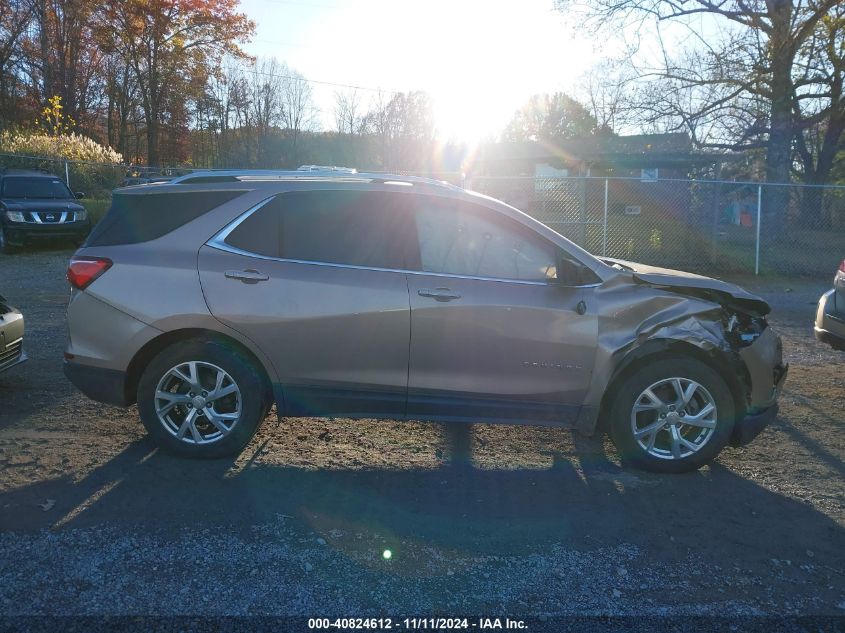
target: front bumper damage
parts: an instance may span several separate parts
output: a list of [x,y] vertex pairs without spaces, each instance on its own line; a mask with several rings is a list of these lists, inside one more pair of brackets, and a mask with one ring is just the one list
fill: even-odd
[[[733,446],[742,446],[754,439],[778,414],[777,400],[788,372],[788,366],[783,363],[781,338],[766,324],[764,316],[770,309],[762,299],[721,297],[697,288],[661,287],[653,283],[632,283],[621,275],[597,287],[598,344],[592,384],[577,425],[582,432],[592,435],[598,422],[598,416],[607,403],[604,399],[615,377],[632,364],[653,353],[689,350],[689,346],[696,348],[695,352],[712,359],[734,391],[739,409],[731,440]],[[737,326],[739,313],[744,323],[754,323],[756,327],[746,330]]]
[[737,420],[731,442],[735,447],[747,444],[757,436],[776,416],[778,409],[777,401],[789,369],[788,364],[783,364],[781,339],[768,326],[753,343],[739,351],[739,355],[746,367],[750,380],[749,404],[745,417]]
[[769,407],[757,413],[749,413],[743,418],[736,422],[730,441],[730,445],[736,447],[744,446],[748,444],[754,439],[775,419],[779,410],[777,402]]

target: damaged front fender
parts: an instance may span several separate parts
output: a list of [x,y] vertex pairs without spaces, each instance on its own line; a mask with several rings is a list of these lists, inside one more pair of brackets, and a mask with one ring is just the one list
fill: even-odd
[[[595,288],[593,307],[598,323],[597,342],[592,381],[577,423],[580,431],[590,434],[594,431],[603,404],[613,395],[611,390],[614,379],[635,362],[652,354],[688,346],[710,359],[719,368],[741,405],[740,416],[751,406],[763,408],[772,396],[772,368],[780,363],[779,339],[766,325],[761,313],[768,312],[768,304],[748,293],[738,297],[729,295],[724,288],[711,288],[667,285],[664,274],[660,283],[651,283],[627,273],[620,273]],[[742,334],[743,323],[748,327],[748,337]]]

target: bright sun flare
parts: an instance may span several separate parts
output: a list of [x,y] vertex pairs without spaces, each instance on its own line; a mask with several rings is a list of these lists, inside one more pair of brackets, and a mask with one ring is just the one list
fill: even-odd
[[[394,91],[424,90],[432,97],[438,137],[475,143],[498,133],[508,124],[514,112],[534,94],[559,91],[572,92],[576,79],[591,61],[591,50],[586,41],[563,24],[563,16],[554,10],[552,0],[527,0],[517,3],[486,0],[432,0],[422,11],[418,6],[386,0],[348,0],[336,4],[343,9],[327,11],[299,36],[312,47],[289,61],[312,77],[335,79],[385,91],[388,96]],[[324,89],[328,112],[334,99],[334,88]],[[364,104],[375,98],[375,92],[365,91],[361,94]],[[268,31],[267,38],[281,37]]]
[[471,143],[476,143],[501,131],[512,113],[510,106],[505,109],[492,107],[490,103],[486,103],[477,95],[459,95],[457,99],[450,96],[435,96],[434,110],[435,124],[439,136],[446,140],[455,140]]

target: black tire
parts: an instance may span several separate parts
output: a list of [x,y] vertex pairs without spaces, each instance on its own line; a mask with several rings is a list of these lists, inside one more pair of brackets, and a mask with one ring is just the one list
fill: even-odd
[[7,234],[4,227],[0,226],[0,252],[7,254],[11,254],[17,251],[18,249],[17,247],[9,243]]
[[[712,461],[729,441],[734,427],[736,416],[734,399],[726,382],[713,368],[695,358],[679,356],[664,357],[642,363],[615,387],[608,413],[610,434],[624,464],[653,472],[668,473],[678,473],[694,471]],[[695,381],[704,388],[715,404],[715,428],[710,436],[694,453],[673,459],[655,456],[642,447],[635,437],[632,422],[633,408],[641,394],[648,388],[663,380],[675,377]],[[647,411],[637,416],[641,429],[658,421],[655,417],[661,414]],[[671,451],[671,431],[660,431],[655,443],[665,445],[665,450]],[[679,428],[694,433],[700,432],[688,426]],[[651,419],[638,416],[655,416]],[[697,394],[696,399],[703,397]]]
[[[244,356],[218,341],[210,340],[190,340],[177,343],[163,350],[148,364],[139,381],[137,395],[139,414],[144,425],[154,442],[167,451],[184,456],[202,458],[215,458],[237,454],[246,446],[257,430],[272,404],[267,384],[260,369]],[[228,374],[240,391],[240,416],[234,421],[228,434],[208,443],[193,443],[180,439],[165,427],[157,414],[155,394],[159,383],[172,368],[190,361],[196,361],[216,366]],[[197,418],[198,426],[201,421],[213,433],[213,428],[203,415]],[[184,407],[175,411],[171,417],[178,417],[188,405],[178,405]],[[205,378],[208,387],[208,374]]]

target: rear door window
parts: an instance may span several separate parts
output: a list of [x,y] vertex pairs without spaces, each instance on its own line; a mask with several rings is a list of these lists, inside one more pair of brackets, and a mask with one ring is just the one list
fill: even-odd
[[131,244],[143,242],[158,238],[193,220],[244,193],[246,191],[202,191],[198,192],[175,192],[142,194],[132,193],[117,193],[113,195],[111,207],[103,219],[95,226],[86,243],[87,246],[101,246]]
[[300,261],[389,269],[416,269],[418,265],[410,195],[386,192],[344,191],[307,191],[282,194],[251,215],[233,230],[226,239],[227,244],[241,250],[262,255]]

